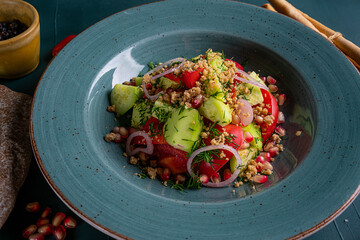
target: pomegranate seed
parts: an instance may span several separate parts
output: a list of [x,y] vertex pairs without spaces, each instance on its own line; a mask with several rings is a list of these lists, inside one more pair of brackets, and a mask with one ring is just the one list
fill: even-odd
[[166,181],[170,179],[171,172],[169,168],[164,168],[163,172],[162,172],[161,176],[160,176],[163,181]]
[[272,147],[269,149],[269,153],[271,156],[272,157],[277,156],[275,155],[279,154],[279,148],[277,147]]
[[129,133],[129,131],[124,127],[119,127],[119,132],[121,136],[121,137],[126,138],[128,137]]
[[209,181],[209,177],[205,174],[201,174],[199,180],[201,183],[208,183]]
[[64,219],[63,224],[65,228],[75,228],[77,225],[77,223],[75,219],[70,216],[68,216]]
[[143,99],[146,99],[147,98],[145,94],[145,92],[142,96]]
[[174,90],[174,89],[170,87],[171,88],[167,88],[166,91],[167,94],[171,95],[171,94]]
[[269,178],[265,175],[256,175],[252,177],[252,181],[258,183],[263,183],[267,181],[268,179]]
[[244,135],[245,141],[249,143],[253,141],[253,137],[251,133],[249,132],[245,132]]
[[286,132],[286,131],[283,127],[279,125],[279,127],[278,125],[275,129],[275,132],[281,137],[285,136]]
[[263,164],[266,160],[265,159],[263,156],[260,155],[256,157],[258,158],[255,159],[256,162],[261,163]]
[[43,234],[46,235],[50,235],[52,234],[54,230],[54,226],[51,224],[46,224],[38,228],[38,232]]
[[270,153],[266,152],[262,152],[258,155],[261,156],[265,159],[265,160],[270,162],[271,158],[271,157]]
[[49,223],[50,222],[49,219],[45,218],[39,218],[36,223],[37,227],[39,227]]
[[112,131],[112,132],[117,133],[121,132],[120,131],[120,127],[116,126],[115,126]]
[[36,233],[31,235],[30,235],[28,239],[31,240],[44,240],[44,235],[41,233]]
[[185,182],[186,178],[185,176],[181,174],[177,174],[175,177],[175,179],[176,183],[180,183],[180,184]]
[[61,240],[65,239],[66,235],[66,231],[64,227],[61,225],[57,227],[56,227],[53,233],[53,237],[54,236],[56,240]]
[[265,77],[260,77],[260,79],[264,82],[265,82],[267,78]]
[[240,148],[242,149],[246,149],[249,148],[250,144],[248,142],[244,141]]
[[41,215],[41,218],[45,218],[52,212],[50,207],[46,207],[43,211]]
[[22,235],[24,238],[28,238],[31,234],[35,233],[36,229],[37,231],[37,226],[33,224],[29,226],[23,230]]
[[39,212],[41,207],[39,202],[31,202],[33,203],[28,203],[25,208],[28,212]]
[[228,168],[224,170],[223,175],[224,180],[226,180],[230,178],[232,174],[230,168],[229,170]]
[[269,151],[270,148],[274,147],[275,143],[275,141],[267,141],[264,147],[264,151]]
[[267,161],[266,160],[263,164],[263,169],[268,170],[273,170],[273,168],[272,164]]
[[146,85],[146,89],[152,89],[152,84],[151,83],[147,83]]
[[267,76],[266,80],[267,80],[268,83],[273,85],[274,83],[275,85],[276,81],[272,76]]
[[67,216],[64,213],[60,212],[58,212],[58,214],[57,212],[52,220],[52,224],[54,227],[58,227],[65,218]]
[[270,84],[268,87],[271,93],[272,92],[276,92],[278,89],[278,87],[276,85]]
[[213,183],[219,183],[221,180],[220,174],[217,172],[213,174],[210,179]]
[[260,125],[261,124],[262,124],[264,120],[263,117],[259,116],[256,116],[255,119],[256,123]]
[[161,90],[163,89],[159,88],[157,90],[156,88],[155,94],[157,94],[163,91]]
[[280,123],[278,124],[283,123],[285,122],[285,117],[283,113],[284,112],[279,112],[278,115],[278,119],[277,123]]
[[278,105],[281,106],[283,105],[286,99],[286,95],[282,93],[283,94],[279,94],[278,99]]
[[203,96],[204,95],[200,94],[196,96],[193,101],[191,105],[192,105],[193,108],[198,108],[202,105],[203,101]]
[[136,86],[136,82],[133,81],[131,82],[130,83],[131,86]]

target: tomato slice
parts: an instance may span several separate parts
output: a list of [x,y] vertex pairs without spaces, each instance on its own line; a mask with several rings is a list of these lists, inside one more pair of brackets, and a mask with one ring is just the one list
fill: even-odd
[[265,143],[267,139],[269,139],[275,130],[278,118],[278,106],[277,102],[275,98],[271,93],[266,90],[261,88],[261,92],[264,99],[264,103],[265,107],[268,111],[268,113],[274,116],[274,118],[273,122],[269,125],[268,125],[265,123],[261,124],[261,132],[263,140],[263,143]]
[[[225,156],[221,158],[214,156],[213,157],[212,163],[208,163],[204,161],[201,162],[197,168],[198,172],[201,174],[205,174],[210,177],[212,176],[222,168],[231,158],[233,154],[225,150],[224,151]],[[224,127],[217,125],[214,127],[220,132],[226,132],[230,134],[231,138],[230,137],[231,142],[227,143],[226,144],[232,147],[237,150],[240,148],[244,141],[243,131],[241,127],[231,124],[228,125]],[[210,145],[211,137],[208,137],[210,138],[204,139],[204,141],[206,145]]]
[[154,155],[158,158],[157,163],[160,166],[164,168],[169,168],[172,174],[186,173],[187,171],[187,166],[186,166],[188,158],[187,159],[187,154],[186,152],[179,149],[177,149],[168,144],[155,144],[154,147]]
[[203,70],[203,68],[199,68],[199,69],[192,71],[187,71],[182,74],[181,79],[182,84],[188,89],[195,87],[196,83],[200,78],[202,74]]
[[[146,133],[151,132],[150,136],[152,139],[152,143],[155,144],[165,144],[166,142],[164,138],[163,127],[164,123],[160,123],[159,120],[154,117],[150,117],[149,119],[142,128]],[[135,137],[133,140],[133,144],[138,145],[144,145],[145,143],[144,138],[142,137]]]

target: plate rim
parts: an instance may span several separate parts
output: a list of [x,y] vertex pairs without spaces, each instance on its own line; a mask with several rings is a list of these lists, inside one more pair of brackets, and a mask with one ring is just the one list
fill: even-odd
[[[74,205],[61,191],[53,181],[43,164],[43,162],[38,150],[35,139],[33,124],[33,118],[35,99],[40,85],[46,72],[51,65],[56,56],[49,61],[38,82],[34,92],[31,107],[31,113],[29,123],[30,127],[29,128],[31,144],[35,159],[40,170],[46,181],[54,192],[68,208],[69,208],[83,220],[96,229],[116,239],[133,239],[113,230],[99,223],[87,215]],[[360,184],[358,186],[349,198],[334,212],[317,224],[287,239],[302,239],[309,236],[325,227],[350,206],[350,205],[360,193]],[[163,2],[168,2],[171,0],[158,0],[138,5],[114,13],[92,24],[77,34],[79,35],[101,22],[114,16],[115,15],[122,13],[128,10]],[[234,0],[220,0],[224,2],[233,2],[242,5],[248,5],[262,9],[261,7],[254,4],[241,2]],[[347,60],[360,75],[360,71],[348,58]],[[296,21],[286,15],[279,13],[291,21]],[[341,53],[346,57],[346,56],[343,52],[336,48]],[[275,12],[270,14],[276,14]],[[207,0],[200,0],[203,1]]]

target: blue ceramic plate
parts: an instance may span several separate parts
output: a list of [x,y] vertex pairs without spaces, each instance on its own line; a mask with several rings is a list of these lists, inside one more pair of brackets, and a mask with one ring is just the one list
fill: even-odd
[[[300,238],[314,232],[325,225],[346,208],[359,192],[360,172],[358,137],[360,133],[360,94],[360,75],[343,55],[325,39],[298,23],[286,17],[254,6],[232,1],[194,0],[190,1],[165,1],[132,8],[109,17],[87,29],[66,46],[47,68],[37,89],[32,112],[32,144],[38,163],[45,177],[58,196],[77,214],[95,227],[116,238],[153,239],[267,239]],[[206,189],[184,193],[162,185],[159,181],[143,179],[133,175],[139,170],[128,164],[117,144],[106,143],[103,138],[117,123],[112,114],[106,111],[110,91],[115,83],[130,79],[141,71],[146,71],[146,64],[150,61],[165,61],[179,56],[192,57],[204,52],[209,48],[220,51],[240,62],[248,60],[247,70],[260,71],[261,75],[273,75],[280,83],[280,87],[289,97],[282,109],[286,116],[287,140],[284,140],[285,150],[274,163],[274,173],[266,184],[254,185],[249,184],[238,188]],[[299,137],[294,136],[299,129],[304,133]]]

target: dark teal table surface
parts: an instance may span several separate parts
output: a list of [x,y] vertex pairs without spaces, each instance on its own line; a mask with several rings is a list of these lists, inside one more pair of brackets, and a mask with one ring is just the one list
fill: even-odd
[[[79,33],[98,21],[110,15],[128,8],[151,2],[146,0],[131,1],[127,0],[108,0],[104,1],[84,0],[27,0],[39,11],[41,28],[41,45],[40,64],[34,72],[23,78],[12,80],[0,80],[0,84],[4,84],[13,90],[33,95],[36,86],[51,59],[51,49],[59,42],[68,35]],[[19,194],[15,208],[0,232],[0,239],[21,239],[21,231],[31,223],[36,221],[35,216],[23,210],[27,202],[38,201],[53,208],[53,211],[62,211],[75,217],[77,215],[71,212],[53,192],[43,177],[34,159],[33,158],[28,176]],[[340,32],[348,39],[360,47],[360,0],[344,0],[340,1],[334,0],[289,0],[293,5],[334,30]],[[325,239],[344,240],[360,239],[360,197],[357,197],[351,205],[333,221],[316,233],[306,238],[308,240],[321,240]],[[111,238],[77,218],[79,223],[78,227],[67,232],[67,239],[105,240]],[[265,0],[246,0],[245,2],[260,6],[265,3]]]

